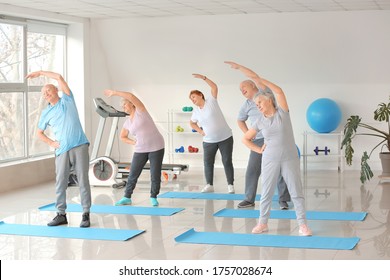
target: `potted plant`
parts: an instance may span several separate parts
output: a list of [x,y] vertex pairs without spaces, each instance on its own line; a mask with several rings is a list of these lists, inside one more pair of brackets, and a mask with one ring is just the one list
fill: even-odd
[[[367,151],[363,152],[361,160],[361,172],[360,181],[364,183],[373,177],[373,173],[368,163],[368,161],[375,149],[381,146],[380,158],[381,158],[383,174],[381,175],[385,177],[390,177],[390,121],[390,103],[380,103],[374,113],[374,120],[380,122],[387,122],[387,130],[382,130],[380,129],[362,122],[360,117],[357,114],[349,117],[345,126],[344,127],[344,137],[341,145],[341,149],[345,146],[345,156],[347,164],[351,166],[354,152],[352,145],[352,141],[356,135],[362,135],[379,138],[379,143],[374,146],[368,154]],[[360,133],[357,132],[358,128],[364,129],[364,132]],[[387,147],[386,151],[383,151],[383,147]]]

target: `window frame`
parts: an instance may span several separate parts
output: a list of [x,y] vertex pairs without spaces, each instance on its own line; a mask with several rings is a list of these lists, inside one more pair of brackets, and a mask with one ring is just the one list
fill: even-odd
[[[24,78],[27,75],[28,63],[27,43],[28,33],[29,32],[64,36],[63,45],[63,67],[62,72],[64,77],[66,77],[67,61],[66,57],[67,51],[67,29],[68,25],[64,24],[20,18],[11,17],[3,15],[0,15],[0,23],[3,24],[17,25],[22,27],[23,38],[22,39],[22,54],[23,58],[22,67],[22,74]],[[31,155],[29,146],[30,142],[29,135],[30,126],[29,121],[28,100],[30,92],[40,92],[42,87],[41,85],[37,86],[29,86],[28,81],[23,78],[23,82],[17,83],[0,83],[0,92],[21,92],[23,95],[23,127],[24,131],[23,133],[24,137],[23,142],[23,156],[5,159],[0,159],[0,163],[4,163],[23,160],[25,159],[34,158],[45,157],[49,155],[54,155],[53,151],[42,152],[37,154]]]

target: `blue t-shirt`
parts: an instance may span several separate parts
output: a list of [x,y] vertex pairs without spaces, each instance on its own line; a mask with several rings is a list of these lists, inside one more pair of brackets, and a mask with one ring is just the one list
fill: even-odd
[[71,91],[69,96],[64,93],[57,103],[53,107],[50,103],[42,112],[39,121],[38,128],[42,130],[46,130],[47,126],[51,127],[55,136],[55,141],[59,141],[60,147],[55,150],[56,157],[78,146],[85,144],[90,144],[81,126],[77,109],[72,92]]

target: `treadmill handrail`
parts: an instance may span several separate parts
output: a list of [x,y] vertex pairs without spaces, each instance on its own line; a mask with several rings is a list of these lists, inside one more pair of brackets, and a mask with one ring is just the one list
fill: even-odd
[[104,118],[111,117],[125,117],[129,115],[126,112],[120,111],[119,111],[110,105],[107,104],[103,99],[99,98],[94,98],[93,100],[96,108],[96,112],[101,116]]

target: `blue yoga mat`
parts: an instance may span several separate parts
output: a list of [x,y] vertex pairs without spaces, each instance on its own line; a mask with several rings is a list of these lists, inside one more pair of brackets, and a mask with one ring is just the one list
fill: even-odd
[[345,250],[350,250],[354,248],[361,239],[356,237],[346,238],[330,237],[312,236],[308,237],[298,236],[271,235],[267,234],[247,234],[235,233],[213,232],[197,232],[193,229],[191,229],[176,237],[174,241],[181,243],[211,244],[220,245],[247,246],[270,247],[290,248],[313,249]]
[[[92,205],[90,211],[92,213],[126,214],[131,215],[139,215],[162,216],[170,216],[184,210],[184,208],[174,208],[152,207],[125,206],[100,205]],[[83,210],[80,204],[68,204],[66,211],[71,212],[82,212]],[[57,211],[54,203],[39,207],[40,210],[45,211]]]
[[[172,198],[191,199],[195,199],[216,200],[244,200],[246,195],[242,194],[237,194],[215,193],[209,193],[189,192],[167,192],[158,196],[158,198]],[[277,195],[274,195],[272,200],[277,201],[280,199]],[[260,195],[256,195],[256,200],[260,200]]]
[[16,224],[10,224],[0,221],[0,234],[15,235],[28,236],[47,237],[62,238],[83,239],[96,240],[119,241],[125,241],[130,239],[144,232],[144,230],[131,230],[111,229],[89,228],[70,227],[62,226],[55,226],[53,227],[36,225]]
[[[349,221],[363,221],[368,213],[364,212],[336,212],[314,211],[306,211],[306,220],[326,220]],[[235,209],[225,208],[215,213],[214,216],[218,217],[241,218],[259,218],[260,212],[259,210],[249,210]],[[296,219],[296,211],[276,210],[271,210],[270,217],[272,219]]]

